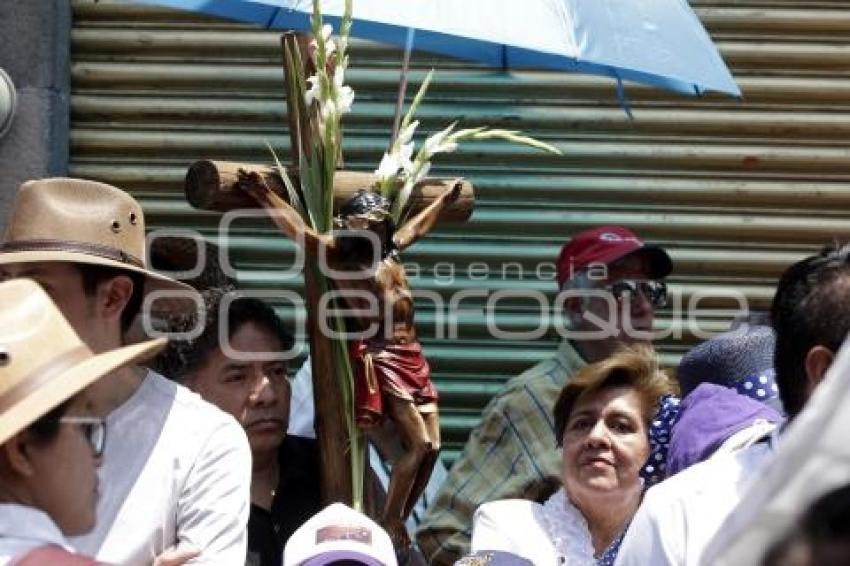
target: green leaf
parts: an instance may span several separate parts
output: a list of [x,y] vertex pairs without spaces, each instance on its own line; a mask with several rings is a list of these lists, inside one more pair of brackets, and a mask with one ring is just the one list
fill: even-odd
[[428,73],[422,83],[405,115],[399,128],[400,131],[407,127],[412,121],[418,108],[422,101],[430,85],[434,72],[433,67]]
[[306,219],[304,204],[296,188],[292,182],[285,168],[281,163],[276,153],[271,145],[268,141],[264,142],[271,153],[275,162],[278,172],[286,188],[290,203],[299,214],[301,217]]
[[557,148],[549,144],[528,136],[521,135],[519,132],[506,130],[495,130],[486,130],[476,134],[472,137],[479,140],[498,139],[518,144],[525,145],[539,149],[558,155],[562,155],[562,152]]

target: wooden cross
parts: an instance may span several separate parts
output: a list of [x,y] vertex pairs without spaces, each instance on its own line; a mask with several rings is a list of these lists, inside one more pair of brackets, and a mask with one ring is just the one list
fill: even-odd
[[[351,503],[352,493],[348,439],[341,397],[338,392],[338,382],[333,365],[332,344],[319,329],[317,317],[320,297],[312,269],[304,269],[305,299],[312,368],[317,440],[319,444],[322,494],[325,503],[336,501]],[[186,176],[185,191],[188,201],[197,208],[222,212],[242,208],[259,208],[258,203],[237,186],[237,171],[257,172],[272,190],[288,201],[287,191],[277,170],[269,165],[202,160],[192,164]],[[373,173],[339,170],[334,177],[334,211],[359,189],[372,187],[375,180]],[[412,217],[445,192],[457,179],[426,178],[415,187],[409,202]],[[474,205],[474,194],[472,184],[464,180],[460,198],[441,212],[440,221],[464,222],[471,216]],[[292,96],[301,96],[291,87],[295,82],[286,76],[289,129],[292,142],[292,161],[297,164],[299,160],[298,147],[310,147],[297,139],[299,128],[293,122],[293,114],[290,102]],[[283,36],[284,53],[298,43],[304,53],[308,35],[288,33]],[[286,169],[295,186],[299,185],[298,166]],[[309,75],[309,69],[301,69],[305,76]]]

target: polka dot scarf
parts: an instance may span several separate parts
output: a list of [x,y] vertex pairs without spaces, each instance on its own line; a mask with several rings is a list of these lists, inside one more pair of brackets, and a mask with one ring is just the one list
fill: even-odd
[[646,463],[639,473],[645,484],[645,489],[665,479],[666,462],[672,428],[679,416],[680,399],[672,395],[664,395],[659,402],[659,409],[649,428],[650,455]]
[[775,372],[772,367],[760,373],[743,379],[735,384],[735,388],[737,392],[762,402],[775,398],[779,395],[778,387],[775,381]]

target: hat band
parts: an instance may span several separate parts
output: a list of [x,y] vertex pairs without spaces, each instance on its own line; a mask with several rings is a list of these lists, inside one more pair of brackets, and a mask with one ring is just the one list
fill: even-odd
[[80,345],[59,355],[49,362],[31,372],[0,396],[0,415],[27,397],[59,377],[67,370],[91,357],[91,352],[85,344]]
[[38,240],[23,240],[0,243],[0,253],[55,251],[86,254],[100,257],[133,266],[138,268],[145,269],[145,265],[140,259],[117,248],[86,242],[60,240],[40,239]]

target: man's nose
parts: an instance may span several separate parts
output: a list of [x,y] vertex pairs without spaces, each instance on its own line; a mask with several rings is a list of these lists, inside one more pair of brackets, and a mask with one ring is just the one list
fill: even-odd
[[639,287],[636,293],[632,298],[630,306],[633,314],[639,314],[650,313],[654,311],[654,308],[649,297],[644,289]]
[[272,385],[272,381],[265,371],[260,370],[256,373],[255,384],[251,395],[251,399],[255,404],[262,405],[267,405],[274,404],[277,400],[277,393]]

